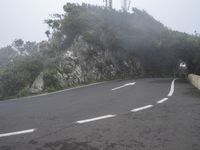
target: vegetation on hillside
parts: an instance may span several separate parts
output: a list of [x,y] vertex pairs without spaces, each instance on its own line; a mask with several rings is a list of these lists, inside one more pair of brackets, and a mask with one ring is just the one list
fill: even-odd
[[[170,30],[151,16],[146,12],[133,8],[132,13],[129,13],[101,7],[88,5],[67,4],[63,7],[65,12],[64,14],[56,14],[51,18],[45,21],[49,25],[49,30],[45,32],[48,37],[48,41],[43,41],[39,43],[31,42],[25,42],[20,39],[16,40],[10,45],[0,49],[0,98],[10,97],[18,95],[22,95],[31,94],[26,90],[29,89],[33,82],[40,73],[44,71],[45,90],[49,89],[54,90],[62,88],[58,82],[54,75],[59,68],[61,57],[72,44],[75,38],[80,35],[91,45],[99,48],[92,51],[82,52],[86,61],[98,54],[98,49],[104,51],[108,50],[116,60],[118,60],[117,64],[122,71],[124,67],[120,67],[121,60],[127,59],[135,57],[142,63],[143,72],[139,75],[144,76],[161,77],[168,76],[172,76],[177,73],[181,62],[185,62],[190,73],[200,74],[200,37]],[[113,63],[113,62],[108,61],[97,66],[96,66],[99,70]]]

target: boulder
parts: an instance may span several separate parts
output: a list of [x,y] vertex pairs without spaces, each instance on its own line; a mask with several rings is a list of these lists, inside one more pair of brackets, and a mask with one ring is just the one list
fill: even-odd
[[34,93],[39,93],[43,91],[44,87],[43,72],[41,73],[40,74],[35,80],[32,85],[30,89],[31,93],[36,94]]

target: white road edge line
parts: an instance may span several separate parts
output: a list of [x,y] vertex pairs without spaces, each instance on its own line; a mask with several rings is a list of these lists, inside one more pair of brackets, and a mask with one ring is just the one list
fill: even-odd
[[146,105],[148,106],[141,107],[131,110],[131,112],[135,112],[139,111],[153,107],[153,105]]
[[5,137],[16,135],[24,134],[31,133],[37,130],[35,129],[30,129],[26,130],[20,131],[8,133],[0,134],[0,138]]
[[174,84],[177,79],[174,79],[171,84],[171,86],[168,96],[171,97],[173,95],[174,91]]
[[123,88],[127,86],[132,86],[136,84],[136,82],[132,82],[134,83],[129,83],[125,84],[122,86],[117,87],[112,89],[112,91],[117,90]]
[[159,104],[163,103],[169,99],[167,98],[163,98],[163,99],[157,102],[157,104]]
[[110,114],[111,115],[107,115],[94,118],[84,120],[78,121],[75,123],[81,124],[90,122],[100,120],[109,118],[116,117],[116,115]]

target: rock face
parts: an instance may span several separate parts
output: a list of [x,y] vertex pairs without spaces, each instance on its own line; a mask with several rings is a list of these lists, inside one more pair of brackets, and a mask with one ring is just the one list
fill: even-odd
[[68,48],[66,52],[63,53],[63,56],[61,61],[60,62],[59,70],[61,70],[56,75],[62,86],[68,84],[66,85],[71,85],[85,82],[102,80],[109,79],[113,79],[119,77],[133,77],[141,75],[143,71],[142,72],[142,67],[140,62],[138,58],[128,56],[123,58],[119,52],[113,52],[108,49],[104,50],[100,47],[96,45],[93,45],[88,43],[84,40],[83,36],[77,36],[74,41],[70,48]]
[[39,93],[43,91],[44,87],[43,73],[40,73],[40,74],[35,80],[32,85],[30,89],[31,93]]
[[[56,73],[51,75],[59,82],[60,87],[64,87],[76,85],[82,83],[86,83],[94,81],[106,80],[113,79],[139,76],[143,74],[143,68],[140,62],[140,60],[132,55],[128,55],[122,51],[117,51],[106,49],[104,49],[97,45],[91,44],[86,41],[83,36],[79,35],[74,40],[71,46],[66,50],[62,52],[57,69]],[[43,80],[43,74],[41,73],[34,82],[31,88],[31,93],[36,93],[41,92],[45,88],[45,84]]]

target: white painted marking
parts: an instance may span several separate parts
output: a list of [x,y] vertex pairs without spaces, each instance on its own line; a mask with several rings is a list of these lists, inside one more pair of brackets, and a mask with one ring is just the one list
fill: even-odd
[[131,112],[135,112],[139,111],[153,107],[153,105],[149,105],[142,107],[131,110]]
[[90,122],[104,119],[115,117],[117,115],[104,115],[106,116],[102,116],[94,118],[84,120],[78,121],[75,123],[81,124]]
[[26,130],[14,132],[8,133],[0,134],[0,139],[2,137],[6,137],[16,135],[24,134],[31,133],[37,130],[35,129],[28,129],[30,130]]
[[136,84],[136,82],[132,82],[134,83],[129,83],[125,84],[122,86],[117,87],[112,89],[112,91],[117,90],[123,88],[127,86],[132,86]]
[[174,91],[174,84],[177,79],[174,79],[171,84],[171,87],[168,95],[169,97],[173,95]]
[[160,104],[163,103],[169,99],[167,98],[164,98],[156,103]]

